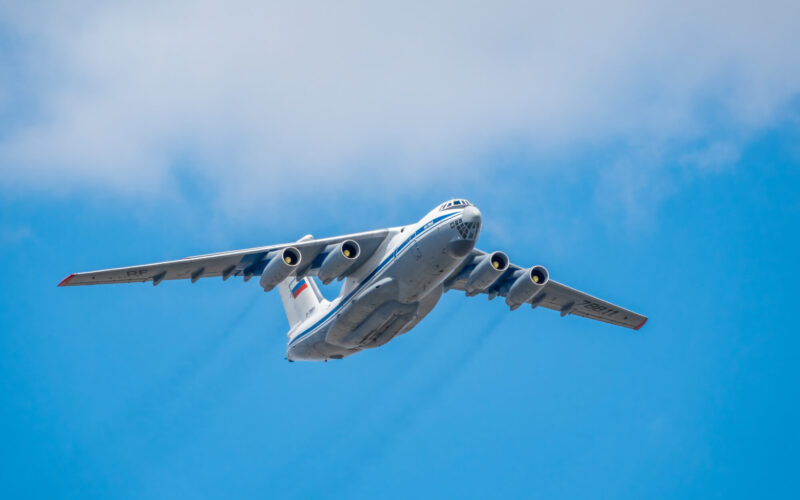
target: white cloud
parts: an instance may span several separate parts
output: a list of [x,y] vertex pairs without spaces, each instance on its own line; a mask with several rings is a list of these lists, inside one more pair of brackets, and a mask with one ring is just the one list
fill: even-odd
[[[800,53],[795,46],[800,7],[794,2],[673,2],[658,6],[619,0],[607,2],[404,2],[393,7],[373,2],[208,2],[58,3],[5,7],[4,17],[13,56],[3,62],[13,73],[0,81],[7,111],[0,137],[0,180],[6,187],[114,192],[163,197],[174,188],[176,171],[190,174],[216,186],[219,206],[238,211],[244,204],[259,209],[314,180],[315,185],[343,189],[376,189],[391,192],[410,186],[423,186],[456,170],[468,179],[477,178],[482,159],[511,143],[533,154],[564,156],[583,149],[619,143],[650,150],[682,148],[684,144],[718,141],[719,130],[739,141],[773,121],[781,109],[800,89]],[[694,158],[700,169],[716,168],[718,161],[736,161],[737,144],[723,142]],[[614,172],[640,168],[623,158],[602,167]],[[25,110],[15,109],[13,102],[30,104]]]

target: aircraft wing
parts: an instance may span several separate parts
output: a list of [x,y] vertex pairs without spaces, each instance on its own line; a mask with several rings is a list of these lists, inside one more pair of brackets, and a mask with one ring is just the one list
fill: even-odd
[[[539,293],[526,303],[535,308],[539,306],[558,311],[563,315],[572,314],[637,330],[645,324],[647,317],[575,289],[550,279]],[[446,289],[465,290],[465,286],[470,273],[476,266],[478,261],[487,253],[476,249],[465,261],[463,265],[445,282]],[[495,283],[481,292],[488,294],[490,299],[498,295],[504,297],[517,277],[524,269],[510,262],[508,267]]]
[[135,266],[116,268],[72,274],[63,280],[58,286],[67,286],[143,282],[152,281],[155,286],[163,280],[189,279],[193,282],[206,277],[221,277],[226,279],[232,276],[242,276],[246,281],[261,274],[268,261],[267,255],[279,251],[287,247],[295,247],[302,255],[295,275],[314,275],[330,250],[330,246],[348,240],[356,241],[360,247],[360,254],[351,269],[355,270],[373,254],[389,233],[389,229],[378,230],[321,239],[306,239],[296,242],[189,257],[182,259]]

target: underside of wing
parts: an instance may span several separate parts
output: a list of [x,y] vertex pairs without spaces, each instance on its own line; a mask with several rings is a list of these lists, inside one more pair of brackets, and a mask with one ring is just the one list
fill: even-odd
[[135,266],[117,268],[71,274],[58,285],[67,286],[143,282],[153,282],[154,286],[165,280],[189,279],[193,282],[205,277],[221,277],[225,279],[234,276],[242,276],[246,282],[252,277],[260,275],[271,261],[276,258],[284,258],[286,248],[292,250],[293,266],[293,274],[298,276],[315,275],[331,253],[344,251],[348,258],[352,260],[346,268],[340,267],[342,277],[353,271],[371,257],[389,233],[389,229],[378,230],[315,240],[310,237],[306,237],[297,242],[189,257],[182,259]]
[[550,279],[542,292],[543,296],[537,305],[550,309],[559,311],[563,315],[572,314],[637,330],[641,328],[647,321],[646,317],[629,310],[567,286]]
[[461,267],[455,271],[445,283],[447,289],[464,290],[468,295],[487,294],[491,300],[498,296],[504,297],[507,303],[513,310],[526,303],[534,308],[539,306],[558,311],[564,316],[571,314],[637,330],[643,326],[648,319],[644,316],[570,287],[550,279],[547,270],[540,266],[525,268],[512,264],[502,252],[487,253],[479,250],[474,250]]

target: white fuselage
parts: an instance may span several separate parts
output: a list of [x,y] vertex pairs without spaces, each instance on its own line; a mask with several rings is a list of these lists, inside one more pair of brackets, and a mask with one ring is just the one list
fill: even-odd
[[289,333],[287,359],[312,361],[343,358],[367,348],[377,347],[412,328],[433,309],[442,294],[444,281],[463,261],[471,252],[479,235],[481,214],[474,206],[462,207],[436,208],[415,224],[392,229],[392,234],[357,271],[346,278],[339,296],[333,301],[323,301],[311,316],[295,326]]

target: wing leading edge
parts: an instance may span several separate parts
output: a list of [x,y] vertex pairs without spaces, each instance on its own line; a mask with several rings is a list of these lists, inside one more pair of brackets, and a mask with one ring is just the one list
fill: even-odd
[[[550,279],[545,285],[540,292],[527,302],[534,308],[541,306],[548,309],[559,311],[562,316],[572,314],[636,330],[640,329],[647,322],[647,317],[575,289]],[[445,284],[447,289],[466,290],[467,279],[479,260],[487,253],[475,249],[472,254]],[[487,294],[491,299],[497,296],[506,297],[508,291],[515,280],[524,269],[519,266],[510,263],[504,273],[489,287],[481,292]]]
[[348,240],[355,240],[361,248],[360,255],[351,269],[355,269],[372,256],[389,233],[389,229],[378,230],[315,240],[305,238],[298,242],[275,245],[189,257],[182,259],[135,266],[116,268],[72,274],[60,282],[58,286],[72,286],[142,282],[152,281],[155,286],[164,280],[190,279],[193,283],[201,278],[212,277],[220,277],[227,279],[232,276],[241,276],[246,280],[261,274],[269,260],[281,250],[288,247],[295,247],[302,254],[296,275],[314,275],[327,255],[329,246]]

